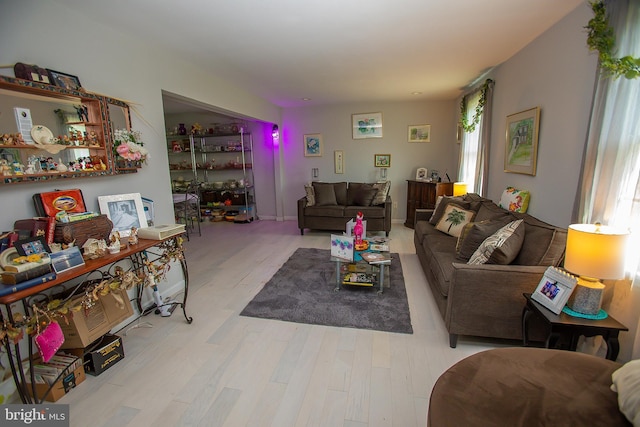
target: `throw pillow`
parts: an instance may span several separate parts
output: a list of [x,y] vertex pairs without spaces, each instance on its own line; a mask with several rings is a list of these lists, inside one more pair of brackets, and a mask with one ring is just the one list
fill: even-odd
[[358,190],[353,196],[353,206],[371,206],[374,199],[378,191],[377,189],[367,185],[362,185]]
[[430,220],[431,225],[436,225],[442,217],[446,209],[449,204],[455,204],[460,208],[466,210],[470,209],[470,203],[465,201],[464,201],[462,197],[456,197],[444,196],[435,210]]
[[500,201],[498,205],[503,208],[513,212],[526,213],[528,206],[530,198],[530,192],[525,190],[519,190],[512,187],[507,187],[503,193],[501,197]]
[[313,185],[315,197],[316,205],[318,206],[322,206],[337,205],[335,193],[333,184],[327,183],[321,183],[315,182],[311,185]]
[[373,184],[373,188],[377,189],[377,192],[371,204],[372,205],[380,205],[385,203],[388,194],[390,189],[390,181],[381,182]]
[[458,237],[466,224],[470,222],[475,214],[473,211],[463,209],[454,204],[449,204],[444,211],[444,213],[436,225],[436,229],[455,237]]
[[306,206],[310,207],[315,205],[315,194],[313,186],[311,184],[307,184],[303,187],[305,188],[306,197],[307,201]]
[[524,240],[525,227],[522,220],[517,220],[509,223],[490,236],[486,238],[469,259],[468,264],[497,264],[506,265],[511,263],[517,256]]
[[635,426],[640,426],[640,359],[628,362],[618,369],[612,374],[612,381],[611,390],[618,393],[618,405],[620,410],[631,423]]
[[506,219],[501,220],[487,220],[479,222],[472,222],[465,225],[459,237],[456,248],[456,254],[458,259],[467,262],[473,254],[487,237],[489,237],[512,220]]
[[434,209],[430,218],[429,217],[429,222],[435,225],[436,222],[437,224],[437,221],[431,222],[433,221],[439,206],[444,197],[445,196],[438,196],[435,203],[434,208]]

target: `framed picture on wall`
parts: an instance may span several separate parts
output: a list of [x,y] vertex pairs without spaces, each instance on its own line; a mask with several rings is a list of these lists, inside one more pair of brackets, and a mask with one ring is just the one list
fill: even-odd
[[535,176],[537,159],[540,110],[539,106],[518,113],[507,116],[504,169],[507,172],[526,174]]
[[431,125],[410,125],[408,128],[408,142],[430,142],[430,131]]
[[374,166],[377,167],[387,168],[390,167],[390,154],[375,154],[374,157]]
[[344,172],[344,154],[342,150],[335,150],[334,153],[334,170],[336,174],[343,174]]
[[322,134],[304,134],[304,157],[321,157],[323,152],[323,141]]
[[382,121],[382,113],[361,113],[357,114],[352,114],[352,139],[382,138],[383,134]]

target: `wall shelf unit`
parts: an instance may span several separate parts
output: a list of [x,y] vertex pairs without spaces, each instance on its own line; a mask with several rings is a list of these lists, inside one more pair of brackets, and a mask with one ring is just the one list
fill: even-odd
[[167,135],[169,155],[169,165],[172,181],[172,188],[174,193],[184,192],[192,181],[197,182],[200,193],[201,209],[206,213],[213,211],[223,211],[225,217],[236,216],[236,221],[249,222],[257,218],[255,203],[253,167],[253,145],[251,133],[244,133],[244,128],[240,128],[238,133],[225,133],[190,135]]

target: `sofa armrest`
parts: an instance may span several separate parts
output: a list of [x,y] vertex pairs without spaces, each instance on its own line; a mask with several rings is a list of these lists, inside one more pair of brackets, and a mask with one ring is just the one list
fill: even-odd
[[[493,264],[477,265],[471,265],[460,263],[453,263],[453,271],[449,289],[445,322],[450,333],[458,333],[457,326],[463,325],[467,329],[470,324],[479,331],[490,331],[507,326],[516,331],[520,330],[520,320],[525,301],[522,294],[534,292],[548,266],[497,265]],[[492,336],[490,332],[486,336]]]
[[301,231],[301,234],[303,234],[303,230],[305,227],[305,223],[304,208],[306,207],[307,201],[306,196],[303,197],[297,200],[298,225],[298,227]]
[[415,209],[415,217],[414,224],[421,220],[424,221],[429,221],[434,211],[434,209]]

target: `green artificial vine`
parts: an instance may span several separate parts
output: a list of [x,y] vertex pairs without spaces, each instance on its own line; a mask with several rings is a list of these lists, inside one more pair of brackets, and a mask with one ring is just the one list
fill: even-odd
[[460,110],[460,125],[464,131],[470,133],[474,132],[476,127],[478,124],[483,113],[487,98],[488,87],[493,84],[493,80],[487,79],[481,87],[481,95],[473,116],[471,121],[468,120],[467,115],[467,99],[468,95],[464,96],[461,101]]
[[622,76],[628,79],[633,79],[640,76],[640,58],[635,58],[629,55],[619,58],[614,58],[613,53],[616,41],[613,28],[609,24],[606,12],[606,7],[602,1],[595,1],[590,3],[594,16],[585,27],[588,31],[587,43],[590,50],[594,51],[598,51],[599,55],[600,66],[604,73],[615,78]]

